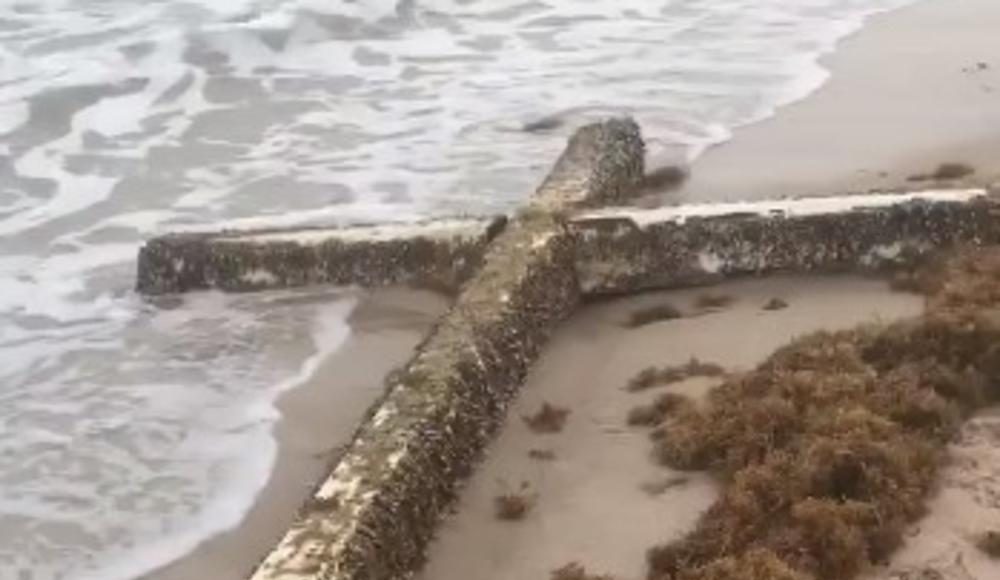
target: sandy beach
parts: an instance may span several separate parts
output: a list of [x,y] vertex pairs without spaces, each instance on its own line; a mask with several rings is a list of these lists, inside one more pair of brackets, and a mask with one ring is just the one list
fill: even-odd
[[979,414],[968,421],[948,450],[948,461],[940,476],[940,488],[928,505],[928,515],[909,529],[905,545],[894,555],[890,564],[867,575],[865,580],[922,580],[920,573],[928,569],[938,571],[940,580],[987,580],[1000,576],[1000,564],[976,548],[977,539],[986,530],[1000,529],[1000,497],[998,485],[1000,481],[1000,410],[994,408]]
[[[484,464],[463,492],[455,514],[443,524],[420,580],[549,578],[555,569],[577,561],[593,574],[608,574],[618,580],[645,579],[645,552],[651,546],[683,536],[716,496],[715,484],[705,476],[675,473],[650,461],[646,433],[626,427],[626,413],[644,397],[621,390],[630,376],[646,366],[682,363],[692,356],[735,370],[746,370],[794,337],[813,330],[848,328],[865,321],[889,321],[921,312],[920,299],[891,292],[876,281],[852,279],[775,279],[733,283],[716,290],[739,297],[734,307],[713,315],[672,321],[632,331],[621,328],[630,311],[662,300],[688,305],[697,292],[657,293],[591,306],[564,326],[538,363]],[[680,190],[661,196],[660,202],[737,200],[958,185],[991,186],[1000,179],[1000,41],[994,32],[1000,24],[1000,5],[988,0],[926,0],[904,9],[872,18],[863,31],[843,42],[823,63],[833,75],[826,85],[808,98],[780,110],[775,117],[738,130],[732,140],[709,151],[692,166],[692,177]],[[997,414],[989,410],[969,421],[949,449],[949,460],[925,517],[908,531],[906,544],[883,569],[872,570],[865,578],[884,580],[913,579],[982,580],[998,577],[1000,568],[975,548],[975,534],[1000,526],[1000,503],[995,499]],[[571,410],[564,432],[553,435],[533,434],[522,420],[546,402]],[[533,507],[520,522],[498,521],[495,500],[506,493],[527,497]],[[959,180],[915,180],[911,177],[931,173],[942,163],[962,163],[976,170]],[[697,397],[715,382],[698,378],[670,387],[679,393]],[[790,309],[763,313],[759,307],[774,295],[789,301]]]
[[977,170],[961,183],[988,185],[1000,179],[1000,97],[1000,40],[995,33],[1000,23],[1000,5],[990,0],[924,0],[905,8],[872,17],[862,31],[844,41],[822,63],[833,75],[824,86],[804,100],[780,109],[775,117],[736,130],[733,140],[710,150],[694,163],[691,179],[680,191],[667,196],[669,201],[706,201],[834,194],[930,185],[908,181],[911,176],[933,172],[942,162],[966,163]]
[[[645,579],[645,553],[651,546],[683,536],[716,497],[716,487],[707,474],[681,474],[656,464],[651,457],[647,430],[626,425],[629,411],[664,392],[661,388],[642,393],[628,392],[624,387],[633,376],[646,367],[682,364],[694,357],[734,372],[752,369],[778,347],[797,337],[820,329],[846,329],[865,322],[894,320],[918,314],[923,307],[920,297],[891,293],[883,281],[834,277],[774,278],[727,283],[710,291],[735,299],[731,307],[704,312],[694,305],[702,290],[651,293],[587,307],[561,328],[528,379],[486,461],[463,490],[456,515],[446,520],[429,552],[429,562],[420,580],[499,580],[546,579],[554,569],[577,561],[593,573],[610,574],[617,580]],[[537,434],[527,427],[522,417],[533,415],[544,402],[571,410],[562,433]],[[534,507],[521,522],[499,521],[495,514],[494,498],[507,493],[523,493],[534,501]],[[669,302],[688,316],[632,329],[625,325],[633,311]],[[693,379],[669,387],[678,393],[697,397],[719,380]],[[788,309],[767,312],[761,308],[773,298],[787,301]],[[554,453],[552,460],[540,461],[529,456],[532,449]]]
[[[694,356],[735,371],[749,369],[791,338],[819,329],[848,328],[865,321],[886,321],[913,315],[922,309],[919,298],[890,292],[883,282],[853,278],[777,278],[736,282],[713,290],[737,297],[732,308],[634,330],[622,326],[631,311],[666,299],[689,310],[698,291],[655,293],[589,306],[562,327],[534,371],[483,465],[463,491],[455,515],[443,523],[421,580],[516,580],[547,577],[553,569],[575,561],[621,580],[643,579],[645,549],[686,532],[715,497],[715,487],[707,476],[691,475],[659,496],[643,491],[679,477],[649,460],[646,433],[626,426],[627,411],[650,398],[621,389],[630,377],[646,366],[682,363]],[[954,183],[988,185],[1000,178],[1000,49],[1000,5],[991,0],[925,0],[910,7],[877,17],[824,61],[833,77],[821,90],[763,122],[740,129],[732,141],[711,150],[696,162],[687,185],[663,197],[663,201],[708,201],[825,194],[913,187],[912,175],[932,172],[942,162],[961,162],[976,168],[973,174]],[[145,578],[149,580],[241,580],[277,541],[381,388],[384,374],[406,359],[444,305],[438,297],[408,292],[377,293],[354,313],[350,342],[327,362],[314,380],[283,397],[279,464],[256,506],[239,528],[208,542],[188,558]],[[960,521],[977,508],[1000,525],[1000,506],[981,478],[970,484],[960,468],[950,465],[943,477],[946,489],[935,498],[926,526],[914,528],[910,542],[880,579],[932,558],[964,558],[970,572],[947,580],[985,580],[997,572],[968,551],[968,526]],[[954,449],[956,465],[996,459],[981,441],[995,436],[995,419],[985,415],[969,424]],[[522,416],[533,413],[545,401],[572,410],[564,433],[540,436],[525,428]],[[495,496],[522,490],[535,499],[535,507],[522,522],[497,522],[493,513]],[[694,380],[673,387],[690,394],[712,387],[712,381]],[[763,312],[761,306],[774,296],[786,300],[791,307],[777,312]],[[528,457],[532,450],[553,454],[551,461]]]
[[240,526],[201,545],[195,552],[167,567],[145,576],[144,580],[243,580],[277,542],[295,518],[296,513],[334,463],[342,446],[348,442],[364,414],[382,392],[385,376],[407,360],[447,305],[445,299],[434,293],[397,289],[376,291],[363,298],[349,319],[352,334],[345,344],[324,362],[311,380],[286,394],[277,403],[283,417],[274,430],[279,446],[279,456],[267,486],[256,499],[256,504]]

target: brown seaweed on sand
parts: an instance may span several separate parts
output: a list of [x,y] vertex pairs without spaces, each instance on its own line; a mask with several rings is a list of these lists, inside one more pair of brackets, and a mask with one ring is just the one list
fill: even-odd
[[702,310],[715,310],[729,307],[736,300],[733,296],[725,294],[719,294],[710,292],[706,292],[696,297],[695,302],[695,307]]
[[614,580],[612,576],[608,575],[601,575],[588,573],[586,569],[581,565],[574,562],[553,571],[551,576],[551,580]]
[[965,251],[948,262],[941,286],[928,297],[928,311],[921,318],[884,327],[869,326],[845,332],[813,334],[779,350],[755,371],[729,380],[712,392],[704,409],[690,409],[667,417],[654,444],[659,458],[674,469],[710,469],[724,482],[722,496],[703,516],[694,530],[682,539],[649,551],[651,580],[848,580],[873,564],[884,562],[902,542],[904,526],[923,515],[927,496],[935,481],[946,443],[972,412],[994,398],[989,378],[1000,374],[1000,249]]
[[630,317],[625,326],[629,328],[637,328],[660,322],[678,319],[683,317],[683,313],[676,307],[669,303],[664,303],[637,310],[631,313]]
[[545,401],[538,411],[531,415],[522,417],[526,424],[533,432],[541,434],[549,434],[561,432],[563,429],[570,413],[569,409],[555,406]]
[[675,189],[682,185],[689,178],[689,171],[684,167],[673,165],[668,165],[654,169],[645,175],[642,181],[641,189],[645,191],[667,191]]
[[988,556],[993,559],[1000,559],[1000,531],[995,530],[991,530],[981,533],[976,539],[976,545],[979,550]]
[[518,521],[524,519],[535,505],[538,497],[534,494],[530,493],[530,486],[527,482],[523,482],[518,491],[501,493],[493,499],[496,518],[503,521]]
[[684,486],[689,482],[689,477],[676,476],[656,481],[646,482],[640,485],[640,489],[651,496],[659,496],[672,489]]
[[538,461],[553,461],[556,459],[556,455],[555,451],[547,449],[531,449],[528,453],[529,458]]
[[929,181],[947,181],[961,179],[969,176],[975,173],[975,168],[963,163],[955,162],[947,162],[939,165],[934,172],[927,174],[919,174],[908,177],[908,181],[914,182]]
[[632,378],[626,386],[626,391],[637,392],[660,386],[665,386],[692,378],[699,377],[719,377],[726,373],[720,365],[714,363],[701,361],[696,358],[692,358],[684,364],[661,367],[651,367],[644,369]]
[[533,498],[523,493],[515,493],[501,494],[495,498],[495,512],[498,519],[506,521],[515,521],[523,519],[533,506],[534,502]]
[[639,426],[654,427],[661,424],[667,417],[685,411],[689,411],[694,408],[693,403],[685,396],[674,393],[664,393],[656,398],[651,404],[639,406],[632,409],[627,418],[627,423],[632,426]]

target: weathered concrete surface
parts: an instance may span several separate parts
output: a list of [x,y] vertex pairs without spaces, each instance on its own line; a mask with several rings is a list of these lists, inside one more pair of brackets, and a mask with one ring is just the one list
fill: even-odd
[[246,291],[319,284],[378,286],[402,283],[414,283],[454,289],[478,268],[487,244],[504,228],[506,217],[488,219],[457,219],[411,224],[395,224],[337,229],[317,228],[208,233],[172,234],[150,240],[139,252],[137,290],[148,295],[214,288],[229,291]]
[[932,251],[962,243],[994,243],[1000,241],[1000,207],[996,198],[988,196],[984,190],[963,190],[726,204],[681,206],[648,211],[615,209],[580,214],[571,221],[571,229],[577,237],[575,260],[582,291],[587,294],[618,294],[648,289],[677,287],[709,282],[722,277],[763,274],[771,272],[828,272],[877,270],[913,260]]
[[208,287],[243,290],[308,283],[383,285],[426,278],[466,281],[454,305],[402,371],[389,380],[385,396],[370,411],[336,468],[321,485],[294,525],[256,571],[251,580],[394,580],[409,577],[422,561],[427,542],[455,494],[456,486],[470,473],[500,423],[511,400],[554,326],[574,310],[583,290],[596,294],[693,283],[704,277],[785,269],[817,270],[869,265],[958,240],[992,240],[999,237],[993,214],[995,205],[978,192],[953,193],[931,199],[885,198],[878,208],[855,209],[858,200],[839,200],[832,208],[816,202],[777,202],[752,208],[718,206],[641,212],[607,211],[567,217],[572,209],[620,201],[635,193],[643,174],[643,148],[637,125],[625,118],[580,129],[529,205],[508,224],[482,222],[457,234],[437,235],[365,230],[225,233],[200,238],[168,237],[149,242],[140,259],[140,289],[149,292],[169,292]]
[[624,202],[637,194],[643,180],[645,149],[639,126],[631,118],[620,118],[586,126],[578,130],[571,138],[564,152],[537,191],[535,205],[554,211],[561,211],[572,207],[605,205]]
[[424,550],[441,516],[452,500],[458,483],[470,473],[504,416],[508,404],[555,325],[574,310],[580,297],[573,261],[575,237],[567,231],[563,213],[594,201],[620,199],[634,191],[642,176],[643,148],[637,125],[627,118],[581,128],[536,196],[489,246],[478,271],[463,287],[459,298],[403,371],[389,381],[385,398],[373,408],[341,460],[286,536],[255,573],[252,580],[395,580],[408,577],[422,562]]
[[[136,290],[146,294],[160,294],[212,288],[227,291],[247,291],[317,284],[377,286],[404,283],[423,284],[437,288],[455,289],[477,269],[488,242],[505,226],[505,217],[489,219],[457,219],[411,224],[387,225],[338,229],[323,228],[172,234],[149,240],[139,252]],[[532,201],[533,210],[561,212],[573,207],[623,201],[636,193],[643,177],[644,147],[638,125],[632,119],[622,118],[584,126],[572,136],[566,149]]]
[[573,311],[579,298],[572,263],[573,239],[554,217],[541,213],[515,222],[491,244],[482,269],[464,288],[461,296],[403,372],[391,380],[389,392],[358,432],[353,443],[296,524],[252,577],[256,580],[348,579],[355,580],[386,580],[404,578],[420,564],[425,547],[442,512],[453,498],[456,484],[468,474],[503,417],[508,404],[555,324]]

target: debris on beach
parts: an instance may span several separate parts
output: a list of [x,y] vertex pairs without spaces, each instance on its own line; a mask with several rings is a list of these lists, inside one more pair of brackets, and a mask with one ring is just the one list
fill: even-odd
[[508,521],[515,521],[523,519],[531,509],[534,503],[533,498],[523,494],[516,493],[502,495],[495,498],[496,517],[501,520]]
[[695,307],[701,310],[713,310],[727,308],[735,302],[735,298],[730,295],[707,292],[699,295],[695,300]]
[[502,493],[494,498],[494,505],[496,518],[503,521],[518,521],[524,519],[534,506],[537,500],[537,496],[533,494],[529,493],[530,486],[527,482],[523,482],[518,491]]
[[1000,559],[1000,530],[991,530],[980,534],[976,541],[976,545],[979,550],[988,556],[993,559]]
[[527,122],[522,126],[522,130],[527,133],[544,133],[552,131],[561,127],[564,125],[564,119],[554,115],[552,116],[543,117],[533,121]]
[[927,174],[918,174],[910,176],[907,180],[912,182],[935,181],[948,181],[961,179],[969,176],[975,173],[975,168],[967,164],[954,162],[949,162],[940,164],[934,172]]
[[553,571],[551,576],[551,580],[614,580],[613,576],[588,573],[584,567],[578,563],[573,562]]
[[[654,443],[658,459],[675,470],[710,470],[725,484],[722,495],[685,538],[653,549],[649,554],[650,580],[848,580],[869,566],[884,562],[902,544],[905,527],[923,515],[948,443],[971,413],[998,398],[989,379],[1000,371],[1000,317],[994,314],[1000,303],[1000,248],[963,251],[947,263],[941,287],[929,296],[926,313],[919,318],[886,326],[870,325],[849,331],[815,333],[780,349],[754,371],[731,379],[711,392],[705,409],[690,408],[666,418]],[[1000,538],[983,536],[981,548]]]
[[561,432],[565,426],[567,420],[570,413],[569,409],[555,406],[545,401],[539,410],[532,415],[524,416],[523,419],[526,424],[533,432],[541,434],[551,434]]
[[663,393],[653,403],[636,407],[631,410],[627,418],[627,423],[631,426],[655,427],[663,423],[666,418],[683,411],[687,411],[693,408],[693,404],[690,399],[682,395],[674,393]]
[[725,374],[725,370],[718,364],[707,362],[703,362],[693,356],[688,362],[680,365],[668,366],[659,368],[655,367],[649,367],[641,371],[631,379],[626,386],[626,390],[633,392],[643,391],[656,387],[665,386],[696,377],[718,377]]
[[689,171],[684,167],[673,165],[668,165],[653,170],[649,172],[643,177],[641,189],[650,192],[655,191],[659,192],[672,190],[677,188],[683,184],[689,177]]
[[656,481],[646,482],[640,485],[640,489],[651,496],[660,496],[672,489],[686,485],[689,481],[689,477],[676,476]]
[[776,311],[785,309],[789,307],[789,304],[785,300],[776,297],[769,300],[762,308],[763,310],[768,311]]
[[626,386],[626,390],[633,392],[643,391],[664,384],[669,384],[672,382],[678,382],[683,379],[683,374],[670,367],[665,371],[656,367],[649,367],[642,370],[631,379]]
[[557,458],[555,451],[547,449],[531,449],[528,453],[529,458],[538,461],[553,461]]
[[988,71],[990,67],[989,63],[984,61],[977,61],[974,65],[962,67],[962,73],[976,73]]
[[694,572],[681,575],[684,580],[692,579],[703,580],[813,580],[807,575],[797,572],[772,553],[765,550],[752,550],[741,556],[722,558]]
[[660,322],[678,319],[683,317],[683,313],[676,307],[669,303],[664,303],[653,306],[637,310],[631,313],[630,317],[625,326],[629,328],[637,328]]

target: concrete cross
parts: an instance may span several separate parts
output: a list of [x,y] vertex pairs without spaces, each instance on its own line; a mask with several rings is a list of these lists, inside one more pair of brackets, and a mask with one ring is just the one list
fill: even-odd
[[455,301],[400,374],[396,374],[343,455],[290,530],[252,576],[253,580],[385,580],[406,578],[418,568],[436,525],[455,495],[457,484],[472,470],[504,416],[505,410],[555,326],[575,310],[583,297],[710,283],[726,277],[777,272],[873,271],[908,263],[946,245],[1000,242],[997,202],[983,190],[932,191],[738,203],[687,205],[648,210],[621,207],[639,190],[644,174],[644,146],[638,126],[631,119],[614,119],[580,128],[529,203],[512,217],[450,219],[402,225],[376,225],[341,229],[307,228],[169,235],[151,240],[140,250],[137,290],[151,295],[213,288],[233,292],[326,283],[371,286],[414,283],[454,291]]

